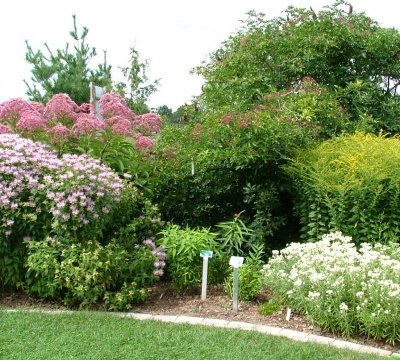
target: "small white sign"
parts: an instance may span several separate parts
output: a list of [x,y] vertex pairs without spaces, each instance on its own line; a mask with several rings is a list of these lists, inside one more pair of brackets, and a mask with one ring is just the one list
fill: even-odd
[[213,252],[214,251],[208,250],[202,250],[200,253],[200,257],[206,258],[204,257],[211,258],[212,258]]
[[231,257],[229,263],[232,267],[237,268],[243,265],[244,257],[232,256]]

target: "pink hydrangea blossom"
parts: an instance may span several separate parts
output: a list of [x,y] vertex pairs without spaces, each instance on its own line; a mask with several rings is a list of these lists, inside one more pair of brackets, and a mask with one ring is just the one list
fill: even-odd
[[138,133],[135,137],[135,146],[137,150],[143,152],[152,149],[154,146],[153,140],[150,137],[142,135],[143,134]]
[[49,101],[46,105],[44,112],[44,116],[49,119],[55,121],[61,121],[67,119],[74,121],[77,119],[79,111],[79,106],[66,94],[55,94]]
[[80,114],[72,128],[73,134],[77,136],[82,135],[93,135],[97,133],[99,131],[104,129],[104,123],[98,119],[98,118],[93,115],[89,114]]
[[101,110],[101,114],[104,119],[107,119],[117,115],[124,117],[128,119],[133,119],[134,114],[129,108],[124,98],[120,95],[116,93],[106,93],[100,97],[99,103]]
[[161,127],[161,118],[158,114],[154,113],[145,113],[147,114],[138,115],[134,117],[133,122],[134,125],[137,130],[143,133],[150,134],[159,132]]

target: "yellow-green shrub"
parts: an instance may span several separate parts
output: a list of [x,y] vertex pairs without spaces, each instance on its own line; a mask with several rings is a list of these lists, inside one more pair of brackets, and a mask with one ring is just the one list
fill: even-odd
[[397,239],[400,231],[400,139],[396,137],[388,138],[382,135],[377,136],[370,134],[357,133],[353,135],[348,135],[324,142],[314,149],[301,151],[293,161],[286,169],[293,177],[298,196],[296,203],[296,209],[299,215],[302,228],[302,236],[308,239],[318,240],[321,235],[335,230],[339,230],[353,237],[355,241],[384,242]]

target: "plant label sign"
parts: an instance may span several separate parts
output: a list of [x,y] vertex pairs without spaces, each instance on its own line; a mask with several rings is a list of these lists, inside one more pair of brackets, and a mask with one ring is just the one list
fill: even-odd
[[235,268],[238,268],[243,265],[244,257],[232,256],[231,257],[229,262],[229,266],[230,265]]
[[214,251],[208,250],[202,250],[200,253],[200,257],[205,258],[212,258],[213,252]]

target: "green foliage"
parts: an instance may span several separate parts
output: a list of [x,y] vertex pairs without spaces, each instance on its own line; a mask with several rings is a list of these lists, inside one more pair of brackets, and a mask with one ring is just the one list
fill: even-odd
[[275,300],[275,299],[271,299],[266,302],[260,305],[259,309],[259,313],[262,315],[267,316],[271,315],[278,311],[281,307],[280,303]]
[[280,169],[280,165],[286,162],[286,158],[292,156],[297,147],[308,146],[319,136],[316,128],[281,116],[273,116],[266,107],[243,113],[224,113],[205,116],[202,123],[189,124],[185,127],[167,126],[162,129],[157,146],[157,157],[149,186],[165,220],[192,226],[211,226],[230,218],[239,211],[244,210],[243,220],[252,229],[260,242],[264,242],[267,236],[275,235],[291,214],[287,201],[288,184]]
[[243,111],[262,103],[265,95],[278,90],[288,89],[306,77],[310,78],[339,96],[342,104],[356,123],[366,116],[375,119],[372,124],[374,130],[398,131],[398,117],[399,99],[396,95],[400,81],[400,63],[399,59],[400,35],[399,30],[383,28],[365,14],[355,12],[346,2],[339,0],[332,6],[325,8],[317,14],[311,10],[289,7],[286,11],[286,17],[279,17],[267,20],[264,14],[250,12],[247,20],[243,21],[243,27],[227,39],[220,48],[210,55],[209,61],[196,68],[195,72],[203,76],[206,82],[199,100],[206,109],[215,111],[223,107]]
[[216,226],[218,230],[218,239],[221,243],[222,250],[227,254],[233,256],[244,256],[248,251],[254,250],[254,244],[250,243],[250,239],[253,234],[253,230],[249,229],[240,218],[241,213],[234,215],[233,220],[218,223]]
[[106,292],[104,296],[104,303],[107,310],[116,311],[125,311],[131,309],[131,304],[144,302],[148,296],[148,292],[142,288],[138,287],[138,285],[134,282],[133,282],[129,284],[124,283],[121,289],[117,292]]
[[190,290],[201,283],[202,273],[202,259],[199,253],[203,250],[209,250],[213,251],[213,256],[209,262],[209,278],[211,283],[220,281],[224,277],[227,267],[226,258],[224,263],[224,257],[215,235],[205,228],[190,229],[189,226],[183,229],[176,225],[171,225],[161,232],[161,237],[159,243],[165,247],[167,254],[167,268],[173,284],[176,290],[180,292]]
[[301,151],[287,169],[292,176],[297,192],[296,208],[302,225],[302,239],[318,240],[322,234],[336,230],[341,230],[352,236],[356,242],[379,242],[386,243],[398,239],[400,232],[400,214],[398,205],[400,200],[400,174],[398,170],[400,163],[400,140],[396,138],[388,138],[381,136],[358,134],[344,136],[325,142],[313,149]]
[[[240,301],[248,301],[252,300],[258,296],[261,290],[262,286],[262,282],[263,277],[261,272],[263,264],[261,259],[263,252],[263,247],[259,245],[260,246],[255,246],[253,251],[249,255],[246,259],[244,263],[239,269],[239,291],[238,296]],[[232,297],[233,293],[233,273],[232,271],[226,279],[224,285],[224,291]]]
[[25,287],[28,293],[44,298],[59,298],[68,306],[90,307],[104,300],[108,309],[115,310],[128,309],[132,303],[143,301],[147,293],[145,287],[150,285],[157,279],[153,272],[155,259],[148,248],[144,245],[137,250],[128,252],[125,248],[113,241],[104,246],[96,241],[89,241],[84,244],[71,244],[65,239],[55,239],[49,238],[44,241],[32,241],[28,243],[28,256],[26,260],[26,278]]
[[50,100],[53,95],[59,93],[66,93],[78,104],[85,103],[89,103],[89,86],[90,82],[103,87],[111,85],[111,66],[107,65],[106,54],[104,51],[104,63],[99,65],[97,69],[93,70],[89,68],[89,64],[96,55],[96,48],[88,46],[86,40],[89,30],[84,26],[80,35],[76,23],[76,17],[74,14],[73,19],[73,30],[69,33],[75,43],[71,46],[67,43],[65,49],[58,49],[53,52],[45,42],[45,47],[48,54],[45,55],[41,50],[34,51],[27,41],[26,44],[27,48],[26,57],[27,62],[32,65],[32,87],[25,81],[28,87],[27,94],[31,100],[45,103]]

